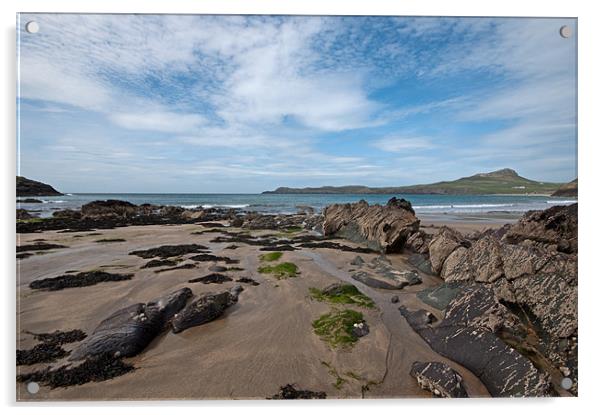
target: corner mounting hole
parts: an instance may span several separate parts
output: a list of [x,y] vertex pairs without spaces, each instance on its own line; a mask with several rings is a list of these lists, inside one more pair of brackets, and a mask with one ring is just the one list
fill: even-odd
[[36,382],[29,382],[27,385],[27,391],[31,394],[35,394],[39,392],[40,388],[39,384]]
[[568,390],[573,386],[573,382],[570,378],[566,377],[561,380],[561,387],[566,390]]
[[33,34],[38,32],[39,30],[39,24],[35,21],[31,21],[26,24],[25,28],[27,32]]
[[570,26],[565,25],[560,28],[559,32],[562,38],[567,38],[571,37],[572,33],[572,30]]

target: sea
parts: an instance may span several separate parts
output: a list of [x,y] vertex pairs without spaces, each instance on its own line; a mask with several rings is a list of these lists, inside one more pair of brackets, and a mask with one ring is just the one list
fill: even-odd
[[386,204],[389,199],[395,196],[410,201],[418,216],[425,215],[476,215],[502,213],[517,214],[530,210],[542,210],[554,205],[563,205],[575,203],[577,199],[529,195],[442,195],[390,194],[174,194],[112,193],[69,193],[61,196],[47,197],[36,197],[41,203],[18,203],[19,207],[36,212],[42,217],[52,216],[53,211],[67,209],[79,209],[82,205],[92,201],[114,199],[128,201],[135,204],[173,205],[188,208],[208,208],[215,207],[240,209],[245,212],[253,211],[267,214],[294,213],[303,208],[312,207],[317,213],[328,205],[338,203],[352,203],[363,199],[372,204]]

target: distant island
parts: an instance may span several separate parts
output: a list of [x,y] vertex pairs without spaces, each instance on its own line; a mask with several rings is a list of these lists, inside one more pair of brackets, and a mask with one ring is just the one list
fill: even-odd
[[[280,187],[273,191],[266,191],[262,194],[401,194],[447,194],[451,195],[472,194],[552,194],[567,185],[560,183],[539,182],[522,177],[514,170],[509,168],[499,170],[487,173],[481,173],[451,181],[443,181],[435,183],[393,187],[371,187],[358,185],[342,186],[332,186],[296,188]],[[558,196],[569,196],[565,193]],[[575,182],[575,192],[576,196],[576,179]]]
[[37,181],[26,178],[22,176],[16,176],[16,193],[17,197],[38,196],[59,196],[64,195],[59,192],[50,185]]

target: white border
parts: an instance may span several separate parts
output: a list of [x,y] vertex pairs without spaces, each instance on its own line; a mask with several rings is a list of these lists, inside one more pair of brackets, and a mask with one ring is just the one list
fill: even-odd
[[[465,413],[492,414],[523,410],[564,414],[595,408],[602,369],[598,350],[602,344],[601,327],[597,307],[602,289],[596,259],[600,245],[599,204],[599,165],[601,132],[600,77],[602,70],[600,63],[601,17],[595,7],[596,2],[575,0],[530,2],[523,0],[503,0],[495,3],[475,0],[431,0],[425,1],[361,0],[170,0],[166,1],[134,0],[77,1],[73,0],[4,0],[0,2],[2,38],[2,97],[0,104],[3,128],[2,169],[2,250],[4,271],[0,276],[4,284],[3,295],[4,327],[1,380],[2,402],[11,413],[17,409],[27,413],[62,414],[81,413],[84,405],[87,413],[104,413],[111,407],[122,406],[137,407],[149,414],[163,414],[173,406],[177,412],[219,411],[230,410],[252,414],[279,413],[295,414],[311,411],[365,413],[373,407],[376,411],[435,412],[461,411]],[[307,402],[265,402],[261,401],[112,403],[31,405],[15,404],[14,358],[15,344],[15,270],[14,249],[15,243],[14,220],[15,198],[14,188],[15,164],[15,95],[16,91],[15,30],[16,12],[196,13],[251,14],[339,14],[362,15],[430,15],[483,16],[558,16],[579,18],[579,107],[580,265],[580,346],[579,399],[537,399],[448,401],[386,400]]]

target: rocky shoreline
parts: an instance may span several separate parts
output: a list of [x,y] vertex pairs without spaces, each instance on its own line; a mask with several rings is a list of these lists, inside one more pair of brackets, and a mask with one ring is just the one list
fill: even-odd
[[[307,210],[291,215],[263,215],[231,209],[187,209],[170,206],[138,205],[116,200],[90,202],[78,210],[59,211],[47,219],[27,217],[27,212],[18,212],[17,231],[21,241],[17,249],[21,273],[18,282],[22,305],[17,314],[24,331],[17,334],[20,346],[19,384],[36,379],[48,388],[49,399],[89,398],[87,384],[101,381],[110,395],[142,398],[148,389],[132,387],[130,395],[111,386],[122,378],[138,379],[137,372],[151,371],[139,358],[163,349],[155,363],[167,370],[169,363],[167,344],[180,344],[178,339],[202,337],[209,353],[218,353],[210,344],[233,341],[219,328],[221,320],[252,326],[267,308],[287,318],[287,326],[266,319],[271,334],[256,338],[258,329],[241,329],[249,345],[263,347],[287,334],[299,345],[321,358],[316,367],[306,359],[298,370],[287,371],[263,361],[270,370],[262,376],[272,389],[240,384],[238,397],[299,398],[394,396],[416,395],[422,389],[437,397],[481,396],[481,389],[496,397],[577,395],[577,254],[577,204],[526,213],[518,222],[493,229],[464,234],[446,226],[426,232],[408,201],[393,198],[384,206],[359,203],[329,206],[319,215]],[[73,292],[110,296],[118,286],[141,292],[137,300],[106,301],[92,314],[81,304],[69,304],[81,316],[68,318],[83,335],[68,347],[43,343],[35,345],[29,331],[75,329],[52,326],[60,301],[70,301]],[[407,339],[392,334],[401,330],[414,345],[401,362],[394,355]],[[219,382],[195,397],[222,397]],[[227,360],[220,360],[223,351],[214,356],[214,365],[229,373]],[[297,346],[280,344],[283,355],[294,354]],[[95,374],[101,364],[114,369]],[[313,315],[314,325],[301,322]],[[33,306],[43,304],[45,316]],[[342,278],[347,285],[331,285]],[[240,344],[229,353],[241,353]],[[333,384],[319,379],[334,377]],[[389,377],[404,379],[401,385]]]

